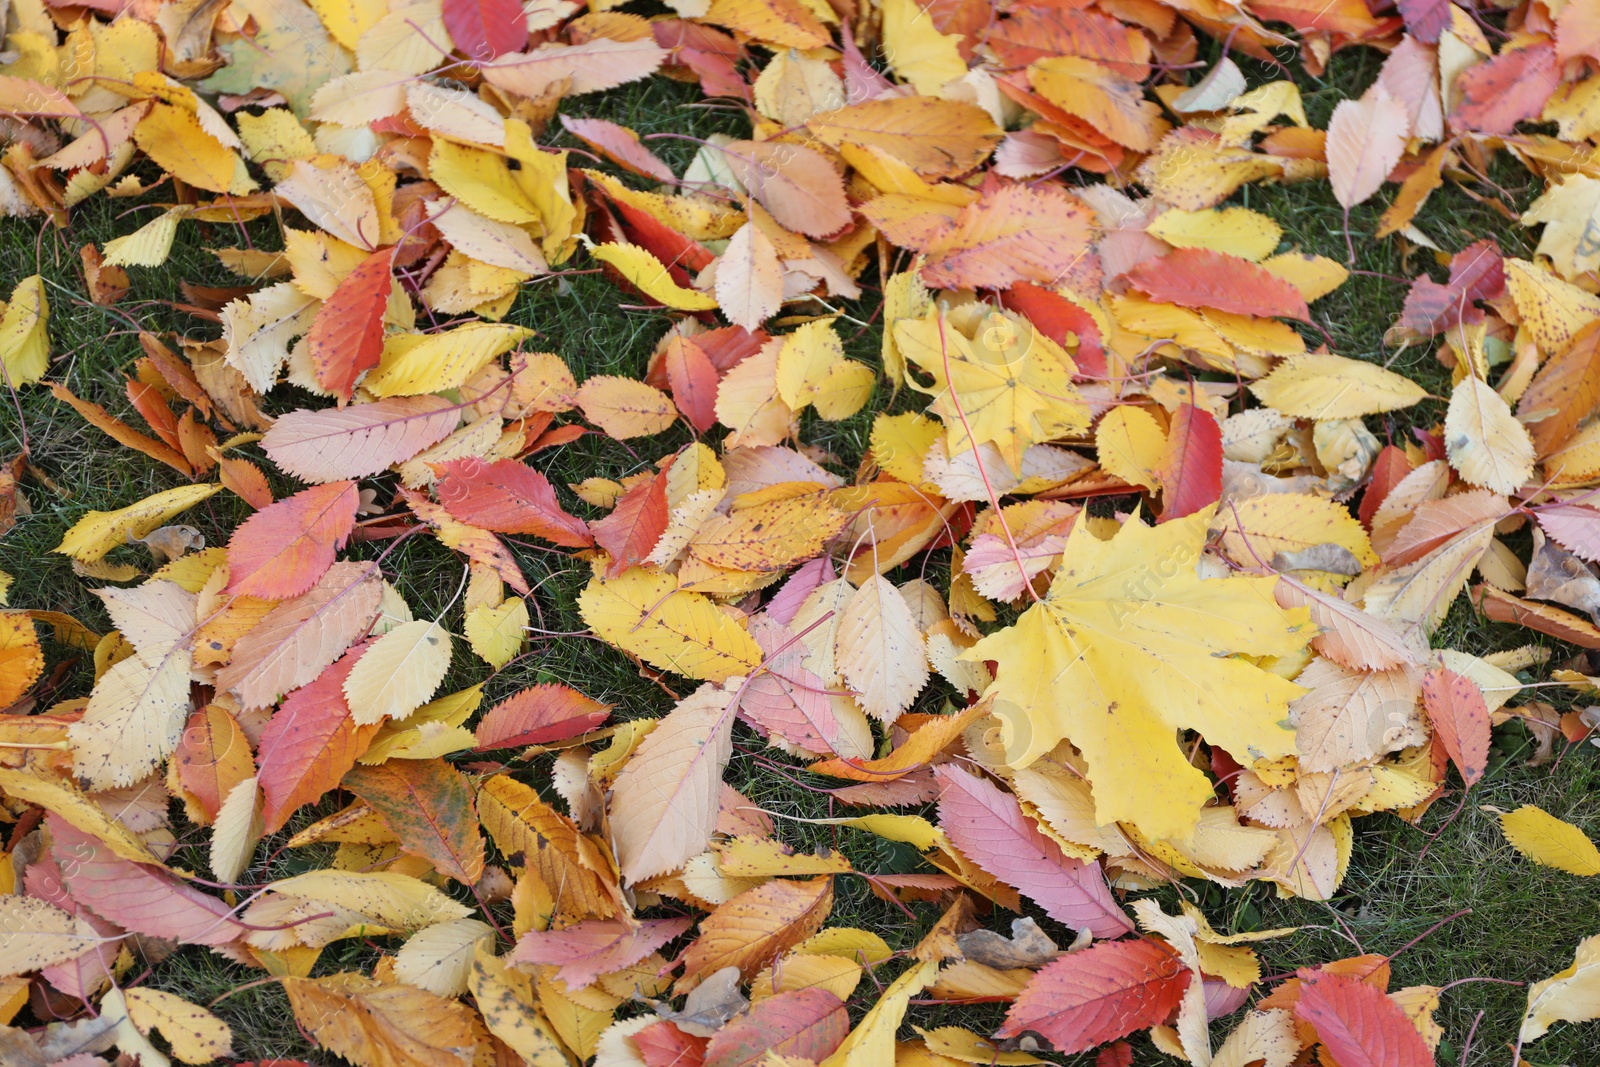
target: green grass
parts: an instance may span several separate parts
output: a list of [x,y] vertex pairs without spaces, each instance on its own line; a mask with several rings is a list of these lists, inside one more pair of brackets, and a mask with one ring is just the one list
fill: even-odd
[[[1600,930],[1600,897],[1586,881],[1531,865],[1512,854],[1480,803],[1507,808],[1533,802],[1600,835],[1599,772],[1592,747],[1572,751],[1555,766],[1528,767],[1529,740],[1519,727],[1501,730],[1492,771],[1455,821],[1429,844],[1456,804],[1447,796],[1416,829],[1387,814],[1359,820],[1349,876],[1329,905],[1278,899],[1269,885],[1232,890],[1191,882],[1159,893],[1170,908],[1181,892],[1228,930],[1300,925],[1300,934],[1260,946],[1267,974],[1359,952],[1393,953],[1396,986],[1490,977],[1524,982],[1562,969],[1580,937]],[[217,336],[216,326],[173,309],[180,283],[235,284],[206,249],[242,243],[233,227],[185,225],[165,267],[133,270],[134,292],[115,312],[84,301],[76,249],[128,232],[155,208],[98,198],[76,209],[66,233],[14,221],[0,225],[0,289],[38,270],[50,281],[53,379],[137,424],[121,385],[140,353],[133,327],[200,338]],[[0,453],[14,455],[27,437],[33,464],[60,492],[31,477],[24,487],[34,512],[0,543],[0,567],[16,576],[11,605],[69,612],[99,630],[110,625],[96,597],[54,548],[65,529],[90,509],[111,510],[182,481],[175,473],[112,443],[38,387],[0,414]],[[1450,376],[1425,344],[1395,353],[1382,342],[1405,297],[1404,279],[1437,268],[1429,251],[1370,238],[1390,190],[1351,214],[1358,273],[1313,311],[1341,354],[1383,362],[1444,396]],[[538,345],[562,354],[580,380],[596,373],[639,375],[667,320],[658,312],[623,311],[620,293],[596,275],[529,285],[508,319],[539,331]],[[614,705],[623,718],[661,714],[671,706],[667,692],[640,677],[624,657],[594,640],[557,638],[488,681],[490,703],[537,681],[562,681]],[[698,105],[696,91],[658,79],[608,94],[571,100],[566,109],[626,123],[641,132],[744,133],[738,112]],[[1447,1034],[1439,1062],[1452,1065],[1480,1011],[1471,1063],[1499,1062],[1515,1032],[1524,994],[1515,986],[1479,982],[1451,989],[1438,1016]],[[1298,185],[1250,187],[1235,199],[1278,220],[1289,246],[1345,259],[1344,216],[1322,181]],[[773,814],[810,818],[837,814],[802,771],[778,774],[769,763],[788,763],[740,727],[728,780]],[[281,990],[268,983],[224,999],[215,1008],[236,1030],[236,1052],[245,1057],[291,1056],[332,1064],[297,1034]],[[429,539],[411,539],[388,558],[388,572],[419,617],[439,615],[459,633],[460,607],[447,607],[462,577],[462,561]],[[1528,234],[1481,201],[1449,185],[1434,195],[1418,222],[1447,252],[1492,235],[1509,254],[1528,254]],[[688,437],[681,429],[634,450],[595,434],[535,460],[556,483],[629,474]],[[584,628],[572,605],[588,568],[561,554],[515,547],[535,594],[535,626],[559,634]],[[838,878],[833,924],[872,928],[898,949],[913,945],[938,915],[930,905],[912,905],[917,922],[871,895],[860,878]],[[200,949],[186,949],[155,965],[150,982],[204,1004],[259,976]],[[800,847],[839,847],[864,871],[917,870],[916,854],[861,833],[783,820],[780,835]],[[1323,80],[1302,79],[1312,123],[1323,127],[1335,103],[1372,80],[1380,57],[1358,50],[1339,54]],[[1435,643],[1481,653],[1545,639],[1478,619],[1459,602]],[[888,399],[881,391],[866,413],[832,426],[808,418],[802,438],[836,453],[841,475],[855,470],[872,416]],[[1535,1065],[1594,1062],[1594,1028],[1563,1026],[1527,1052]],[[219,545],[243,513],[242,504],[223,493],[183,517]],[[917,1008],[910,1019],[924,1027],[954,1024],[990,1031],[1002,1010],[991,1007]],[[1431,401],[1403,414],[1368,421],[1375,434],[1398,442],[1442,417],[1442,403]],[[51,644],[51,664],[73,661],[54,697],[83,695],[93,677],[87,656]],[[246,876],[260,883],[318,864],[326,855],[286,852]],[[319,973],[371,964],[375,946],[340,942],[319,962]],[[1492,174],[1519,209],[1537,191],[1531,177],[1502,167]],[[876,365],[881,322],[846,337],[851,356]],[[663,139],[651,145],[680,171],[695,149],[688,140]],[[471,685],[486,674],[461,646],[451,686]],[[258,221],[248,235],[260,247],[277,247],[271,224]],[[868,321],[877,295],[870,289],[848,315]],[[1137,1063],[1170,1063],[1139,1037]],[[1432,925],[1465,908],[1472,909],[1409,948],[1404,947]],[[187,846],[181,860],[203,868],[204,851]],[[864,1009],[875,989],[864,982],[854,1007]],[[922,706],[936,709],[945,695],[930,689]],[[935,553],[930,568],[943,575],[948,553]],[[1004,931],[1012,916],[996,912],[991,925]],[[917,405],[909,392],[895,402],[896,411]],[[1061,941],[1071,936],[1036,914]],[[354,549],[370,558],[382,545]]]

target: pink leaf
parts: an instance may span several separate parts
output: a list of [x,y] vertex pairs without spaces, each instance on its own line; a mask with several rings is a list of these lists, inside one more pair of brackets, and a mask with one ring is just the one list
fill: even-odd
[[587,920],[559,930],[529,931],[519,939],[512,959],[519,964],[558,966],[556,975],[573,991],[588,985],[600,976],[630,967],[687,930],[693,924],[690,918],[644,921],[637,925],[619,920]]
[[580,118],[562,114],[559,119],[566,130],[623,168],[640,175],[661,182],[671,183],[676,179],[671,168],[646,147],[633,130],[606,120],[593,118]]
[[634,485],[619,498],[611,513],[593,525],[595,541],[611,555],[605,576],[614,577],[648,557],[668,525],[669,515],[666,493],[667,483],[666,472],[662,471],[644,482]]
[[326,482],[367,477],[408,459],[448,436],[460,423],[459,408],[440,396],[397,397],[340,409],[298,410],[279,417],[262,439],[262,447],[278,468],[307,482]]
[[259,744],[259,782],[265,798],[263,815],[267,833],[276,833],[299,807],[316,802],[342,779],[366,750],[381,724],[358,726],[353,722],[343,692],[344,681],[367,647],[367,642],[350,650],[307,685],[289,694],[263,729]]
[[185,944],[224,945],[246,934],[246,928],[234,920],[227,903],[193,888],[162,868],[130,862],[114,855],[106,845],[52,813],[46,819],[53,842],[53,852],[72,898],[105,918],[135,932]]
[[849,1017],[841,1001],[831,992],[817,987],[778,994],[756,1003],[747,1014],[727,1023],[713,1036],[705,1054],[705,1067],[755,1067],[766,1062],[769,1049],[780,1057],[791,1057],[803,1061],[824,1061],[842,1042],[849,1031]]
[[1114,938],[1131,931],[1134,927],[1112,896],[1098,865],[1088,865],[1067,855],[1024,816],[1015,798],[983,779],[943,764],[934,769],[942,790],[938,805],[940,825],[956,846],[984,871],[1038,903],[1046,914],[1074,929],[1088,928],[1096,938]]
[[1540,527],[1550,538],[1563,547],[1589,562],[1600,562],[1600,510],[1577,504],[1557,504],[1540,507],[1536,513]]

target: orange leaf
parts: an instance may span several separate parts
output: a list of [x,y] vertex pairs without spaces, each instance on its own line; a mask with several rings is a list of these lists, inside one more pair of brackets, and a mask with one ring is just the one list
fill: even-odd
[[1491,738],[1490,717],[1482,692],[1474,682],[1446,668],[1437,668],[1428,672],[1423,681],[1422,690],[1425,707],[1437,737],[1460,771],[1467,786],[1471,786],[1481,779],[1485,771]]

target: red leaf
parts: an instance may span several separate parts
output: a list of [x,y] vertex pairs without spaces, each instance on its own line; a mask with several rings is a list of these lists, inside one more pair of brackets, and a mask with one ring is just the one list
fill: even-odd
[[1161,257],[1144,261],[1124,275],[1130,284],[1144,292],[1153,300],[1188,307],[1204,307],[1226,312],[1264,317],[1280,316],[1308,320],[1309,312],[1303,296],[1290,282],[1242,258],[1203,248],[1180,248]]
[[632,966],[689,929],[693,920],[688,917],[641,922],[614,920],[586,920],[559,930],[529,931],[518,940],[513,959],[515,963],[559,967],[555,974],[574,992],[601,976]]
[[1413,468],[1405,450],[1393,445],[1388,445],[1381,450],[1374,462],[1371,475],[1358,509],[1358,518],[1370,531],[1372,519],[1386,497],[1393,489]]
[[1016,799],[982,778],[942,765],[934,769],[943,790],[938,803],[940,825],[957,847],[984,871],[1037,902],[1046,914],[1074,929],[1087,928],[1098,938],[1118,937],[1134,928],[1112,896],[1098,865],[1091,866],[1066,855],[1023,814]]
[[357,378],[379,363],[384,341],[384,317],[393,285],[391,275],[392,247],[373,252],[346,276],[318,311],[306,336],[307,349],[318,383],[345,401],[350,400]]
[[519,691],[497,705],[485,715],[476,728],[477,751],[550,743],[578,736],[601,725],[608,718],[610,706],[596,701],[573,689],[557,683],[546,683]]
[[669,341],[662,358],[675,405],[699,432],[705,433],[716,424],[715,402],[720,379],[717,369],[700,346],[688,338],[674,337]]
[[1160,470],[1156,472],[1163,489],[1161,522],[1189,515],[1216,501],[1221,495],[1223,450],[1220,426],[1209,412],[1189,402],[1174,411],[1168,431],[1168,451]]
[[335,561],[337,551],[345,545],[353,531],[359,500],[358,486],[351,480],[312,487],[257,511],[236,528],[227,547],[230,578],[227,592],[277,600],[296,596],[310,589]]
[[1310,1025],[1339,1067],[1434,1067],[1434,1056],[1406,1013],[1383,992],[1354,978],[1302,969],[1298,974],[1304,984],[1294,1010],[1297,1018]]
[[1096,1058],[1095,1067],[1132,1067],[1133,1059],[1133,1053],[1132,1046],[1124,1040],[1118,1040],[1100,1050]]
[[1490,716],[1481,691],[1472,681],[1448,669],[1436,668],[1428,672],[1423,681],[1422,689],[1425,706],[1436,736],[1460,771],[1468,788],[1480,780],[1485,771],[1491,737]]
[[1454,85],[1461,98],[1449,117],[1449,123],[1454,129],[1493,134],[1510,134],[1518,121],[1539,117],[1546,102],[1560,83],[1560,67],[1552,44],[1545,44],[1503,53],[1494,58],[1469,68],[1459,75]]
[[1174,952],[1162,942],[1140,939],[1100,942],[1050,963],[1030,980],[1012,1006],[996,1037],[1011,1038],[1030,1030],[1048,1039],[1057,1052],[1075,1054],[1165,1021],[1179,1005],[1191,975]]
[[368,645],[354,646],[312,682],[288,695],[262,731],[258,749],[259,781],[265,798],[263,814],[267,833],[278,832],[297,808],[318,801],[328,790],[335,787],[369,745],[381,724],[358,726],[353,721],[343,693],[344,681]]
[[611,555],[605,576],[611,579],[647,557],[668,525],[669,513],[666,495],[666,475],[664,471],[632,487],[620,497],[609,515],[593,524],[594,540]]
[[464,776],[441,758],[425,759],[394,759],[377,766],[352,768],[340,783],[371,807],[400,841],[400,850],[428,861],[440,872],[464,884],[473,886],[484,876],[485,847],[471,791]]
[[1104,376],[1107,371],[1099,326],[1086,309],[1051,290],[1026,282],[1018,282],[999,294],[1003,306],[1023,314],[1036,329],[1058,344],[1068,348],[1068,333],[1077,338],[1076,350],[1073,354],[1080,373],[1090,376]]
[[504,54],[523,51],[528,42],[529,34],[526,14],[521,4],[515,0],[444,0],[442,15],[445,27],[458,49],[471,59],[480,60],[492,59]]
[[105,918],[131,931],[186,944],[223,945],[247,933],[233,918],[226,902],[197,890],[162,868],[132,862],[114,855],[106,845],[52,813],[46,816],[54,855],[73,899]]
[[705,1054],[705,1067],[754,1067],[766,1061],[769,1049],[779,1056],[822,1062],[841,1044],[849,1030],[849,1019],[843,1003],[832,993],[820,988],[808,988],[779,994],[756,1003],[748,1013],[726,1024],[712,1038]]
[[1589,562],[1600,562],[1600,510],[1577,504],[1557,504],[1540,507],[1536,513],[1540,527],[1553,541]]
[[635,1047],[647,1067],[701,1067],[705,1049],[708,1043],[707,1039],[688,1034],[669,1021],[660,1020],[633,1034],[628,1039]]
[[1407,28],[1415,38],[1429,44],[1436,44],[1442,31],[1450,26],[1452,6],[1447,0],[1399,0],[1398,7]]
[[513,459],[487,463],[475,457],[449,461],[439,466],[443,474],[437,486],[438,498],[451,516],[465,523],[499,533],[533,535],[566,547],[587,548],[593,541],[586,523],[565,511],[556,499],[554,489],[544,475]]

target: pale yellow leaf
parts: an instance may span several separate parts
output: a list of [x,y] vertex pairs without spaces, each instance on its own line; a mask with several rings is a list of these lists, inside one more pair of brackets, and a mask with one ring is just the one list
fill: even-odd
[[210,842],[210,867],[217,880],[228,883],[236,882],[250,864],[256,845],[264,832],[257,778],[253,776],[237,783],[228,793],[217,813]]
[[864,710],[890,723],[908,708],[929,679],[924,638],[905,599],[890,581],[874,573],[860,585],[841,614],[836,637],[836,662],[841,673],[856,692]]
[[1537,1040],[1546,1034],[1552,1024],[1559,1021],[1586,1022],[1600,1017],[1600,935],[1594,935],[1579,943],[1575,952],[1573,964],[1549,978],[1533,983],[1528,990],[1528,1006],[1520,1028],[1519,1041],[1526,1042]]
[[354,722],[361,725],[375,723],[385,718],[404,719],[429,700],[449,669],[452,649],[451,635],[435,621],[417,620],[404,623],[387,633],[363,653],[345,680],[343,688]]
[[1468,483],[1485,487],[1497,493],[1508,494],[1519,488],[1532,476],[1535,457],[1534,445],[1526,428],[1515,418],[1506,402],[1494,389],[1478,378],[1469,376],[1456,385],[1445,418],[1445,446],[1450,463]]
[[464,918],[428,927],[411,936],[395,955],[394,972],[397,980],[445,997],[457,997],[466,992],[478,942],[488,939],[491,945],[494,931],[488,924],[472,918]]

